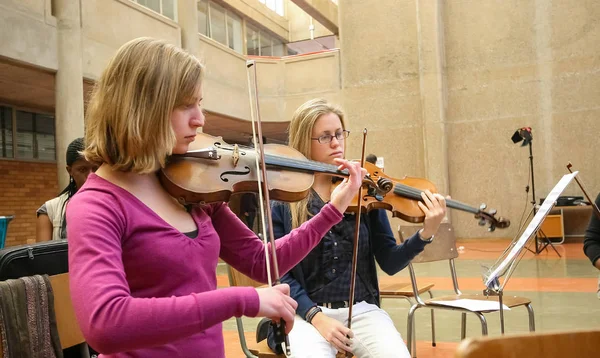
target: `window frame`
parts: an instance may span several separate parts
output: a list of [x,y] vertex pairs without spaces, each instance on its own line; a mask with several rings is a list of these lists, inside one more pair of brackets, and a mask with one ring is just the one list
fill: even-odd
[[[26,162],[51,163],[57,163],[57,145],[56,141],[57,137],[56,130],[56,117],[55,113],[45,111],[29,107],[24,107],[1,102],[0,101],[0,106],[6,107],[11,110],[12,138],[12,149],[13,157],[0,157],[0,160],[4,160]],[[37,144],[36,117],[38,115],[48,116],[54,118],[54,145],[55,155],[54,159],[49,160],[47,159],[39,159],[38,146]],[[34,158],[22,158],[18,157],[17,116],[17,111],[28,112],[34,114],[33,121],[33,139],[32,143],[34,150]]]
[[[208,38],[226,47],[230,50],[242,55],[246,54],[244,35],[245,37],[245,16],[229,8],[229,7],[211,0],[201,0],[197,2],[206,2],[206,18],[207,34],[205,35],[198,31],[199,34]],[[224,24],[225,26],[225,43],[223,43],[214,38],[213,39],[212,22],[212,14],[211,16],[212,8],[212,2],[222,9],[223,9],[225,18]],[[231,45],[229,41],[229,30],[228,21],[230,18],[236,20],[240,19],[240,24],[241,32],[240,34],[242,42],[242,51],[240,52],[236,51]],[[197,7],[195,11],[199,11]],[[234,16],[230,16],[231,13]]]
[[[206,26],[207,34],[203,34],[198,28],[198,35],[204,36],[238,54],[245,56],[250,56],[281,57],[287,55],[286,41],[282,39],[274,33],[267,30],[257,22],[253,21],[243,14],[240,13],[225,4],[211,0],[199,0],[198,4],[202,3],[206,5]],[[216,4],[219,8],[219,12],[222,8],[225,15],[225,33],[226,43],[223,43],[213,37],[212,28],[212,4]],[[239,52],[235,50],[230,42],[230,30],[228,24],[229,19],[240,20],[241,30],[242,50]],[[258,55],[248,55],[248,39],[249,27],[256,31],[258,36]],[[270,40],[270,49],[271,55],[262,55],[262,45],[264,35]],[[282,46],[283,55],[274,55],[276,46]],[[198,11],[198,5],[196,11]]]
[[140,4],[139,0],[130,0],[132,1],[139,5],[164,17],[168,19],[173,21],[178,22],[178,2],[177,0],[173,0],[173,12],[174,18],[171,18],[165,15],[164,16],[163,7],[163,1],[165,0],[159,0],[159,12],[157,12],[151,8],[146,6],[142,4]]

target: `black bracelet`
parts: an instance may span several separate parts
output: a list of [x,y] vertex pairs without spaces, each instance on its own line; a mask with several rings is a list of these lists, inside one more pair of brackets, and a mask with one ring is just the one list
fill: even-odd
[[305,320],[309,323],[313,324],[312,323],[312,320],[317,313],[322,312],[321,308],[317,306],[314,306],[307,312]]

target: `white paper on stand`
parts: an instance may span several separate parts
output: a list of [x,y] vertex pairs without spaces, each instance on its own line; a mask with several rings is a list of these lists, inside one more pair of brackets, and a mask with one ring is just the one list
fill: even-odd
[[[484,300],[462,299],[450,301],[429,301],[436,304],[453,307],[463,308],[474,312],[481,311],[496,311],[500,309],[499,302],[491,300]],[[510,308],[503,304],[503,310],[510,310]]]
[[566,187],[578,173],[578,171],[572,172],[574,173],[564,175],[545,199],[538,211],[528,226],[505,259],[490,273],[485,282],[486,287],[490,287],[490,285],[494,280],[498,278],[501,272],[504,272],[505,268],[510,265],[522,249],[528,240],[538,228],[553,206],[555,202]]

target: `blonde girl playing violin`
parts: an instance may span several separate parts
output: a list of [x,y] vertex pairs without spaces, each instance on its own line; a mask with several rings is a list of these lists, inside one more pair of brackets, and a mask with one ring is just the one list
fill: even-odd
[[[184,154],[205,120],[201,107],[203,67],[196,58],[177,47],[159,40],[140,38],[124,44],[112,58],[96,84],[87,113],[84,156],[100,166],[71,200],[67,209],[71,295],[77,319],[88,343],[104,357],[183,357],[198,356],[225,357],[221,322],[235,316],[261,316],[286,320],[288,332],[292,327],[297,303],[289,297],[289,287],[285,284],[270,288],[237,287],[217,289],[216,269],[219,258],[255,280],[267,282],[263,242],[222,203],[183,207],[162,188],[157,175],[170,154]],[[335,163],[349,171],[350,177],[332,194],[331,201],[318,215],[276,242],[280,271],[284,273],[301,260],[341,218],[358,188],[364,174],[359,166],[339,158]]]
[[[388,275],[394,275],[405,267],[431,241],[445,215],[446,207],[444,196],[427,191],[419,205],[425,214],[424,228],[400,245],[396,244],[386,213],[382,210],[375,210],[363,215],[360,227],[355,302],[348,303],[350,284],[353,241],[355,233],[355,215],[346,213],[343,220],[325,233],[323,240],[304,259],[281,279],[291,286],[291,297],[298,302],[296,321],[289,337],[293,357],[335,357],[337,351],[350,351],[357,357],[409,357],[408,350],[388,314],[379,307],[379,294],[375,260]],[[302,104],[295,112],[289,126],[289,145],[298,150],[308,158],[316,161],[333,164],[345,157],[345,144],[350,132],[345,127],[343,111],[322,99],[315,99]],[[334,198],[331,176],[317,176],[309,196],[305,200],[295,203],[273,203],[273,226],[276,237],[285,238],[289,233],[314,219]],[[352,331],[347,328],[349,304],[353,304]]]

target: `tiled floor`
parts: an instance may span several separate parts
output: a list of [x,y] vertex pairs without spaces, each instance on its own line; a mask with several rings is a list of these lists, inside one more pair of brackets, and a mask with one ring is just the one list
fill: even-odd
[[[525,254],[507,284],[505,290],[506,294],[529,297],[532,301],[536,320],[536,331],[541,332],[567,330],[600,328],[600,301],[597,296],[599,272],[594,268],[583,254],[582,243],[567,243],[555,246],[563,258],[558,257],[554,251],[550,249],[536,256],[529,252]],[[510,242],[503,240],[470,240],[459,242],[459,257],[456,263],[459,285],[463,293],[481,293],[483,283],[481,274],[483,265],[490,267]],[[436,335],[438,343],[436,347],[430,346],[431,326],[428,310],[418,310],[416,314],[417,350],[419,358],[434,357],[452,357],[456,346],[460,339],[460,314],[456,312],[436,310]],[[453,293],[447,262],[436,263],[416,264],[415,268],[419,282],[431,282],[435,284],[433,291],[435,296]],[[402,336],[406,338],[406,318],[409,307],[405,300],[385,299],[381,306],[390,314]],[[527,312],[522,308],[516,308],[505,313],[505,333],[528,332]],[[224,324],[224,329],[227,357],[236,358],[244,357],[240,347],[235,321],[231,319]],[[500,321],[497,313],[486,314],[490,335],[500,335]],[[481,328],[478,320],[472,314],[467,321],[467,336],[481,336]],[[253,339],[257,320],[244,318],[247,339]],[[392,278],[381,272],[379,280],[409,280],[407,268]],[[224,268],[220,267],[219,285],[227,286],[227,278]]]

